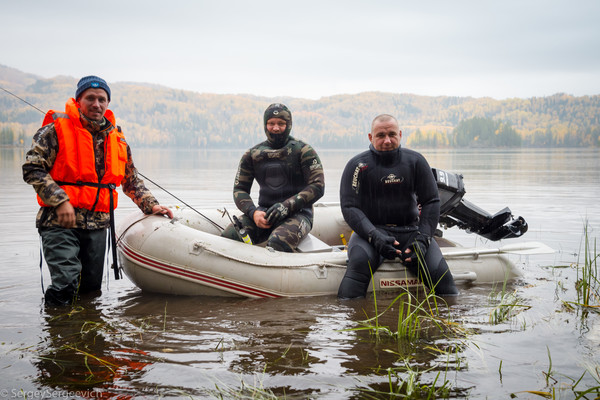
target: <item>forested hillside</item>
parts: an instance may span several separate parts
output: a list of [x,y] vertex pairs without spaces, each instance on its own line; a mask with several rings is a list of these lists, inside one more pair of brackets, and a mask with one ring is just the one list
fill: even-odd
[[[410,147],[509,147],[522,146],[545,147],[558,146],[579,147],[600,146],[600,95],[578,97],[562,94],[538,98],[497,100],[489,98],[452,97],[442,96],[434,97],[376,92],[332,96],[314,100],[294,98],[268,98],[249,95],[222,95],[192,92],[139,83],[109,83],[112,91],[112,100],[110,105],[130,142],[137,146],[157,147],[246,148],[264,139],[262,127],[262,113],[271,102],[284,102],[293,112],[293,135],[319,148],[364,148],[371,121],[377,114],[388,113],[397,117],[403,130],[404,140]],[[63,110],[66,100],[74,95],[77,78],[59,77],[44,79],[0,65],[0,86],[42,110]],[[42,112],[0,89],[0,145],[29,145],[33,133],[38,129],[43,117]]]

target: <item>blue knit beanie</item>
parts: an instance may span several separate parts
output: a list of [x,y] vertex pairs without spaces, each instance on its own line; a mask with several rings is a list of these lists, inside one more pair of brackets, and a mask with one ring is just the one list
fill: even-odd
[[88,76],[81,78],[77,85],[76,93],[75,95],[75,99],[78,100],[81,94],[86,90],[90,88],[96,88],[103,89],[107,93],[109,102],[111,99],[111,93],[110,89],[105,80],[99,77],[91,75],[93,76]]

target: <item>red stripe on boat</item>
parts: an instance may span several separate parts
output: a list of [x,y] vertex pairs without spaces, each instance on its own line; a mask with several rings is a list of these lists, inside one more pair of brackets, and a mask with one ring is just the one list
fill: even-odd
[[222,288],[230,292],[237,293],[242,293],[253,297],[264,298],[277,298],[282,296],[277,294],[250,287],[204,274],[184,269],[184,268],[166,264],[159,261],[150,259],[136,252],[121,241],[118,245],[126,255],[151,269],[156,269],[168,272],[177,275],[186,277],[203,283]]

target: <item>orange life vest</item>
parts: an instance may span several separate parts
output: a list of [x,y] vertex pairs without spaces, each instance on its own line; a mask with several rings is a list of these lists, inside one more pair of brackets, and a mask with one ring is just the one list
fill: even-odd
[[[43,124],[54,123],[59,145],[59,150],[53,166],[50,172],[51,176],[69,196],[70,202],[75,208],[83,208],[94,211],[111,212],[110,194],[113,193],[113,209],[117,207],[118,196],[115,188],[119,186],[124,176],[127,159],[127,144],[123,135],[119,128],[114,129],[106,136],[104,157],[105,163],[105,173],[100,181],[95,169],[95,159],[94,146],[92,134],[83,127],[80,120],[79,111],[75,101],[72,97],[66,104],[65,113],[49,110],[45,117]],[[112,111],[106,110],[105,117],[116,127],[115,117]],[[38,203],[42,206],[47,206],[42,200],[38,195]]]

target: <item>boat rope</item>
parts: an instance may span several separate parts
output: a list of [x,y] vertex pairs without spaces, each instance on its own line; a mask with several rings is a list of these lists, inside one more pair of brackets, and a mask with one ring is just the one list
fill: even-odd
[[[138,170],[137,173],[145,179],[152,183],[159,188],[179,201],[200,215],[204,218],[214,226],[222,231],[224,230],[224,228],[194,208],[158,184],[140,172]],[[29,102],[1,86],[0,85],[0,89],[25,103],[38,111],[43,114],[45,114],[45,112]]]
[[[345,262],[343,265],[332,262],[324,261],[319,261],[297,264],[272,264],[254,261],[248,258],[243,258],[237,257],[227,252],[220,251],[212,247],[211,243],[199,242],[194,242],[193,246],[196,248],[202,248],[202,250],[217,256],[234,261],[254,266],[290,269],[297,268],[323,267],[336,268],[341,268],[345,269],[346,267]],[[289,261],[289,257],[288,259],[285,261]]]
[[119,245],[126,232],[132,227],[139,222],[140,222],[153,215],[159,215],[157,214],[145,214],[143,217],[135,221],[125,228],[116,241],[117,243],[117,245]]

